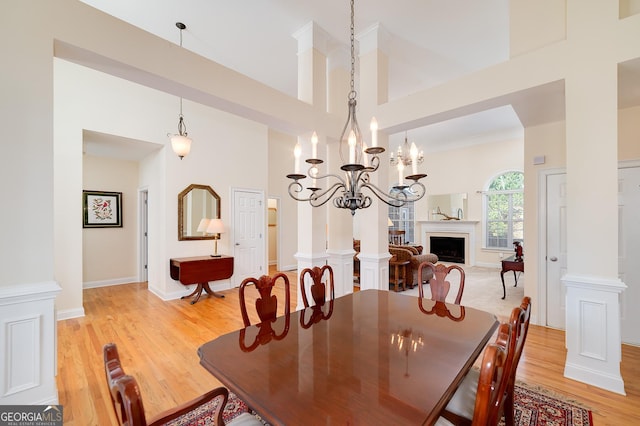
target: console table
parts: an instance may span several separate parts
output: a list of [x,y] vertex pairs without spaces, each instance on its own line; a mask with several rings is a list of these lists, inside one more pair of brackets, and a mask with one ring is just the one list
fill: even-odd
[[177,280],[184,285],[198,284],[196,288],[191,294],[181,297],[181,300],[195,295],[190,304],[195,304],[199,299],[203,290],[213,296],[223,298],[224,296],[216,293],[209,287],[209,282],[218,280],[227,279],[233,275],[234,257],[222,255],[217,257],[208,256],[204,256],[180,258],[174,258],[170,259],[170,275],[172,279]]
[[503,289],[503,295],[502,299],[506,299],[506,290],[504,280],[504,273],[508,271],[513,271],[514,275],[515,283],[514,287],[517,287],[517,277],[516,272],[524,272],[524,262],[523,258],[517,259],[515,255],[514,255],[500,261],[502,264],[501,277]]

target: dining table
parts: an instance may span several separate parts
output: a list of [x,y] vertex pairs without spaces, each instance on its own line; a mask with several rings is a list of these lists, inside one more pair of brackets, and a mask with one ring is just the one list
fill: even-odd
[[199,347],[198,352],[202,366],[239,397],[267,423],[275,425],[429,425],[435,422],[497,328],[498,321],[495,315],[480,310],[382,290],[367,289],[342,296],[327,302],[217,337]]

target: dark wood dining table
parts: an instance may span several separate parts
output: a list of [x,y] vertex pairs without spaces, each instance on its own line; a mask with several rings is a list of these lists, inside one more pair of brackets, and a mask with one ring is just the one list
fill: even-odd
[[272,425],[392,425],[433,424],[498,326],[495,315],[475,309],[379,290],[363,290],[336,299],[320,307],[310,307],[279,318],[275,321],[258,324],[224,335],[204,344],[198,349],[201,365]]

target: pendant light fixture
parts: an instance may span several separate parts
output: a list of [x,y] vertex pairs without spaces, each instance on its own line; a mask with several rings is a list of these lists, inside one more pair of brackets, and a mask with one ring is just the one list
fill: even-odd
[[[364,188],[377,198],[390,206],[399,207],[422,198],[427,190],[419,180],[427,176],[419,173],[414,167],[412,175],[404,177],[403,173],[404,167],[398,169],[398,183],[388,192],[381,189],[371,182],[370,174],[376,172],[380,164],[379,154],[383,153],[385,149],[377,145],[378,122],[373,118],[371,122],[371,147],[365,143],[356,118],[356,103],[357,94],[355,90],[355,41],[354,18],[354,0],[351,0],[351,18],[350,33],[351,55],[350,90],[348,96],[348,117],[340,138],[340,157],[343,163],[340,169],[345,174],[333,173],[318,175],[317,165],[324,163],[317,155],[317,137],[314,131],[312,138],[312,157],[304,161],[310,165],[308,174],[312,179],[311,186],[306,189],[312,192],[307,197],[301,194],[304,188],[300,181],[308,176],[300,172],[300,160],[301,148],[298,143],[294,151],[295,163],[294,173],[286,175],[292,180],[288,188],[289,196],[298,201],[308,201],[312,207],[319,207],[331,200],[336,208],[349,209],[354,216],[356,210],[369,207],[374,199],[365,193]],[[317,181],[331,178],[338,180],[327,189],[317,188]]]
[[[180,96],[180,109],[178,127],[178,134],[167,134],[170,139],[173,151],[182,159],[189,154],[192,140],[188,136],[182,110],[183,99]],[[182,31],[186,29],[186,25],[178,21],[175,25],[180,30],[180,47],[182,47]]]

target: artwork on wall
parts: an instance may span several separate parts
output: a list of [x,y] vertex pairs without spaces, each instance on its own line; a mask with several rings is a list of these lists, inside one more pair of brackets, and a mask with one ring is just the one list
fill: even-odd
[[83,228],[97,228],[122,227],[122,192],[93,191],[83,190]]

